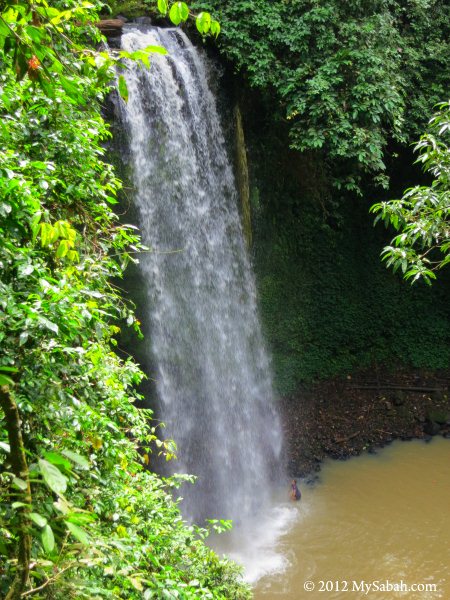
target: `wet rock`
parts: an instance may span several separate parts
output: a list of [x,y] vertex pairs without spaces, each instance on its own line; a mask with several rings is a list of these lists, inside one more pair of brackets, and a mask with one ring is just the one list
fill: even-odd
[[398,390],[392,395],[393,402],[395,406],[402,406],[405,402],[405,394],[402,390]]
[[431,397],[434,402],[439,403],[445,400],[446,399],[443,390],[437,390],[432,393]]
[[121,49],[121,37],[119,36],[115,37],[108,37],[108,44],[110,48],[119,49]]
[[[351,384],[344,378],[305,386],[296,394],[282,400],[289,463],[292,472],[307,474],[319,471],[321,461],[327,457],[339,459],[357,454],[366,449],[371,454],[395,440],[416,438],[429,440],[438,433],[450,439],[450,403],[448,390],[444,387],[443,402],[422,392],[418,387],[435,388],[450,380],[450,371],[441,373],[439,382],[435,381],[436,374],[419,373],[416,379],[414,373],[406,372],[386,375],[384,379],[394,387],[384,394],[372,384],[374,375],[370,372],[366,373],[359,379],[352,375]],[[446,417],[442,424],[436,421],[435,410],[440,411],[439,421]]]
[[152,21],[151,17],[147,16],[145,16],[135,17],[134,22],[135,22],[142,25],[152,25]]
[[427,420],[425,424],[423,429],[424,433],[428,435],[433,436],[437,435],[440,431],[440,426],[438,423],[431,421]]

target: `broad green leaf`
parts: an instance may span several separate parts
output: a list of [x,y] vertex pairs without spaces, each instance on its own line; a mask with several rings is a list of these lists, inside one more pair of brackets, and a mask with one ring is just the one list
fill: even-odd
[[28,507],[31,505],[23,502],[13,502],[11,505],[12,509],[15,510],[18,508]]
[[196,21],[196,26],[198,30],[202,35],[207,33],[210,29],[211,25],[211,17],[209,13],[205,12],[202,12],[197,16]]
[[10,446],[9,444],[4,442],[0,442],[0,450],[2,450],[6,453],[10,453]]
[[57,78],[66,93],[69,97],[77,103],[83,105],[85,104],[85,100],[79,89],[78,85],[64,76],[61,75]]
[[77,525],[84,525],[89,524],[96,520],[98,516],[94,513],[85,511],[79,511],[75,512],[68,513],[65,520],[69,522],[73,523]]
[[220,33],[221,29],[219,21],[213,20],[212,19],[210,29],[210,33],[216,37],[217,38]]
[[33,512],[31,512],[28,516],[39,528],[44,528],[47,524],[47,519],[37,513]]
[[164,55],[168,55],[167,49],[162,46],[156,45],[149,45],[144,48],[143,51],[149,53],[156,53]]
[[67,254],[69,250],[69,245],[67,241],[63,239],[59,244],[56,253],[56,258],[62,258],[67,255]]
[[87,546],[90,542],[90,538],[84,530],[73,523],[69,521],[65,521],[65,523],[68,529],[75,538],[83,544]]
[[56,466],[44,459],[39,459],[38,462],[41,473],[46,483],[50,489],[59,495],[65,492],[67,488],[67,479]]
[[65,469],[70,470],[71,466],[71,463],[65,458],[61,454],[54,452],[47,452],[43,455],[46,460],[54,465],[60,465],[64,467]]
[[47,97],[52,99],[55,98],[55,91],[54,87],[50,81],[47,76],[40,72],[39,71],[37,78],[40,85],[44,93]]
[[14,383],[14,381],[9,377],[5,375],[0,374],[0,386],[4,386],[13,385]]
[[122,98],[124,102],[128,102],[128,96],[129,98],[127,84],[124,76],[120,74],[118,82],[118,87],[119,93]]
[[180,13],[182,21],[186,21],[188,19],[189,15],[189,10],[188,5],[184,2],[179,2]]
[[31,230],[33,234],[33,241],[34,243],[39,232],[40,226],[40,220],[42,215],[43,214],[39,211],[34,214],[30,224]]
[[42,528],[41,538],[42,544],[44,549],[46,553],[50,553],[54,550],[55,546],[55,540],[53,532],[50,526],[47,524]]
[[13,477],[13,484],[21,490],[23,491],[27,490],[27,483],[22,479],[17,477]]
[[181,2],[175,2],[171,7],[169,13],[169,17],[173,24],[177,26],[181,23],[182,19],[180,7]]
[[54,323],[43,317],[40,317],[39,321],[48,329],[58,335],[59,331],[58,325]]
[[168,9],[167,1],[165,0],[158,0],[157,4],[159,12],[164,15],[168,14],[167,13],[167,7]]
[[90,465],[89,461],[85,457],[78,454],[72,451],[65,449],[63,451],[62,449],[62,454],[79,466],[85,469],[89,469]]

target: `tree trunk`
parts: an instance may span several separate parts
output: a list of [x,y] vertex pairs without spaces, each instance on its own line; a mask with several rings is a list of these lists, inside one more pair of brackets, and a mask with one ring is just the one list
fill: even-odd
[[25,482],[26,487],[22,492],[21,500],[26,506],[18,508],[17,512],[19,521],[18,530],[17,565],[16,575],[6,596],[5,600],[19,600],[28,580],[31,551],[31,537],[29,531],[30,522],[29,517],[32,502],[28,468],[21,430],[21,422],[17,406],[10,393],[8,386],[2,386],[0,390],[0,404],[5,416],[10,448],[10,459],[14,475]]

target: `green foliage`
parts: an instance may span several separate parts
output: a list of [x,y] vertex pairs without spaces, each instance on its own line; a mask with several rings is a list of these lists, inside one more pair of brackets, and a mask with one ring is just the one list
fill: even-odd
[[[48,5],[42,0],[33,4],[11,2],[0,12],[0,152],[2,157],[0,165],[0,406],[4,408],[7,399],[18,409],[28,471],[17,473],[15,457],[20,448],[10,445],[11,425],[5,410],[0,412],[0,596],[16,599],[25,591],[37,598],[184,598],[247,598],[250,592],[239,580],[235,564],[218,558],[204,543],[208,530],[185,524],[171,492],[189,476],[163,479],[151,472],[152,452],[173,455],[173,443],[159,440],[149,410],[135,408],[136,386],[144,376],[132,359],[122,359],[114,350],[120,327],[140,328],[131,309],[114,285],[141,245],[133,227],[120,224],[112,209],[120,183],[104,159],[103,143],[109,134],[99,112],[113,74],[111,58],[88,45],[88,40],[98,40],[98,32],[87,23],[97,21],[97,6],[74,0]],[[23,565],[20,543],[30,537],[31,568],[26,590],[8,591]]]
[[262,91],[279,120],[288,122],[291,148],[301,151],[321,152],[327,162],[335,186],[360,193],[364,176],[372,176],[379,185],[387,187],[388,179],[385,172],[386,152],[391,141],[403,142],[411,140],[423,126],[424,114],[445,95],[449,82],[448,68],[450,7],[445,0],[406,1],[366,0],[301,0],[268,2],[264,0],[200,0],[194,5],[200,9],[212,9],[218,14],[222,27],[220,47],[224,53],[244,75],[251,86]]
[[382,219],[386,225],[392,225],[399,233],[395,236],[390,245],[385,247],[382,254],[387,266],[392,266],[394,271],[401,269],[404,277],[413,283],[422,278],[427,283],[436,278],[435,272],[450,262],[450,144],[450,102],[440,104],[440,111],[434,115],[429,124],[429,133],[422,136],[415,149],[419,154],[418,162],[422,163],[424,170],[434,178],[431,186],[416,186],[405,191],[401,199],[378,203],[371,208],[371,212],[379,213],[375,221]]

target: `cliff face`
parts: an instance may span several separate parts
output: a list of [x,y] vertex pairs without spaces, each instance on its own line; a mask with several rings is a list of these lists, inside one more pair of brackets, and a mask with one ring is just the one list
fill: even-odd
[[[253,97],[249,96],[244,104],[243,117],[249,160],[254,262],[257,274],[261,311],[267,338],[271,348],[278,391],[284,395],[293,393],[302,383],[350,374],[361,369],[379,366],[393,370],[402,367],[434,369],[446,369],[450,363],[450,311],[448,302],[450,287],[444,271],[438,282],[431,287],[421,284],[412,287],[383,266],[380,259],[381,248],[390,237],[381,224],[375,227],[368,207],[384,197],[382,192],[366,180],[362,198],[335,190],[330,186],[323,157],[289,151],[283,127],[270,121],[270,113]],[[392,185],[385,197],[397,197],[404,188],[420,178],[420,173],[411,172],[411,156],[406,149],[399,149],[399,157],[391,169]]]

